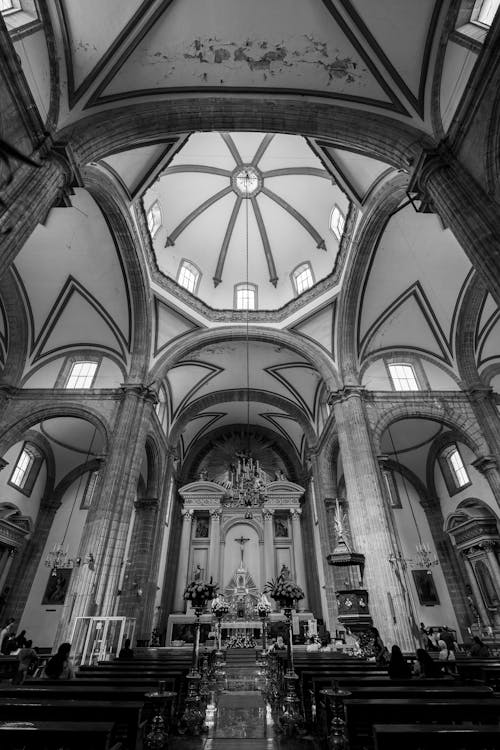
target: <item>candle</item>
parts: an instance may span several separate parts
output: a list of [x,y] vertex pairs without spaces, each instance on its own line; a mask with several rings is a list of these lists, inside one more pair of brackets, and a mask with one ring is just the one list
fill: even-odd
[[467,627],[467,628],[469,635],[472,635],[472,632],[470,627]]

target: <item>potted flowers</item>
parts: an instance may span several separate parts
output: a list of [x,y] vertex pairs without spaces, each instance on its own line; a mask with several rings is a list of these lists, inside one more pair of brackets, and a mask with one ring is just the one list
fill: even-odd
[[213,600],[211,606],[212,612],[216,618],[221,619],[229,612],[229,605],[220,594]]
[[294,582],[281,574],[276,579],[271,581],[266,584],[266,590],[273,599],[279,602],[280,606],[285,609],[293,609],[295,602],[304,598],[304,591]]
[[212,583],[212,577],[209,583],[199,580],[188,583],[184,592],[184,600],[190,601],[195,609],[203,610],[207,602],[211,600],[216,596],[217,584]]

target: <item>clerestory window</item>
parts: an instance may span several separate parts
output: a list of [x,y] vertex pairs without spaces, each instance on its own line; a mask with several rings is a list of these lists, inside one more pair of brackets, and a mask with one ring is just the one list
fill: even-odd
[[331,230],[339,241],[341,240],[344,231],[345,225],[345,217],[338,205],[335,205],[332,210],[330,221],[330,228]]
[[455,443],[446,447],[441,453],[439,457],[439,461],[448,490],[451,495],[455,494],[471,483],[469,476],[458,448]]
[[154,237],[162,225],[162,217],[161,208],[159,202],[155,201],[147,211],[147,222],[148,228],[151,238],[155,238]]
[[471,21],[474,23],[479,23],[489,27],[492,25],[494,18],[500,6],[500,0],[478,0],[475,5],[471,17]]
[[26,441],[23,446],[15,465],[13,471],[9,480],[9,484],[15,487],[25,495],[30,495],[37,477],[40,468],[43,461],[43,456],[36,446]]
[[66,382],[64,386],[67,389],[84,389],[91,388],[97,371],[98,363],[94,361],[75,361],[72,365]]
[[395,391],[415,391],[420,390],[415,371],[412,365],[408,363],[389,363],[388,366],[389,372],[393,386]]

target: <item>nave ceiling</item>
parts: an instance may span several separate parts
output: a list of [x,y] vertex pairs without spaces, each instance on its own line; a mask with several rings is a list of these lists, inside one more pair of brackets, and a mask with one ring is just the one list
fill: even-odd
[[[440,138],[452,120],[466,77],[453,77],[452,69],[469,70],[456,48],[441,43],[451,6],[449,2],[306,0],[289,13],[289,2],[248,3],[213,0],[200,7],[191,0],[106,2],[59,0],[50,5],[52,60],[60,79],[57,130],[73,150],[84,179],[67,204],[53,208],[43,225],[39,225],[14,262],[11,290],[5,290],[0,336],[6,371],[32,389],[59,384],[65,358],[80,350],[102,358],[96,388],[113,388],[126,381],[140,339],[144,347],[142,372],[152,372],[164,403],[164,427],[177,433],[184,453],[211,430],[244,422],[250,412],[251,423],[286,438],[297,455],[303,458],[307,440],[318,440],[328,417],[326,393],[340,384],[345,360],[353,358],[367,390],[390,390],[384,355],[408,352],[421,359],[429,385],[435,389],[457,389],[464,366],[457,340],[475,280],[469,260],[437,215],[416,213],[406,202],[400,152],[384,160],[367,135],[380,122],[388,124],[387,140],[400,131],[404,142]],[[333,131],[329,140],[313,133],[305,116],[301,132],[272,132],[262,127],[223,129],[208,119],[198,131],[186,130],[171,115],[189,99],[206,102],[211,96],[219,102],[260,98],[264,111],[267,101],[325,107],[336,117],[352,116],[367,138],[357,149]],[[246,338],[232,339],[233,326],[246,326],[246,313],[233,310],[234,284],[244,280],[245,200],[230,186],[237,165],[250,163],[261,148],[264,185],[281,199],[281,203],[262,193],[251,204],[249,226],[250,280],[259,285],[259,309],[248,314],[251,378],[246,381]],[[484,291],[476,316],[473,363],[488,379],[496,378],[500,333],[497,308]],[[16,44],[24,61],[32,55],[30,84],[42,112],[49,113],[49,76],[40,38]],[[119,208],[139,259],[133,266],[123,248],[123,236],[103,206],[101,194],[108,191]],[[179,263],[187,257],[203,270],[199,294],[192,296],[175,283]],[[316,287],[296,297],[289,276],[303,258],[311,262]],[[142,132],[120,128],[127,116],[132,123],[142,108],[145,113],[171,111],[164,128],[157,121]],[[153,198],[162,203],[163,225],[151,240],[145,214]],[[328,223],[334,203],[340,204],[348,220],[340,242],[332,235]],[[13,354],[22,344],[12,337],[12,319],[23,327],[23,357]],[[144,285],[148,313],[138,311],[137,288]],[[264,326],[272,333],[266,341],[251,335],[252,326]],[[385,216],[376,233],[368,231],[378,211]],[[218,345],[206,344],[203,335],[219,330]],[[183,344],[195,336],[201,345],[184,353]],[[219,280],[217,272],[228,233],[225,261]],[[314,356],[321,358],[325,369],[315,367]],[[299,342],[296,348],[288,346],[291,335]]]

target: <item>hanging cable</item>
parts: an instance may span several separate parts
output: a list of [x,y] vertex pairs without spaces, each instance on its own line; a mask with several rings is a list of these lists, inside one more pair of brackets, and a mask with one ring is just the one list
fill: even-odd
[[249,338],[249,200],[247,195],[245,202],[245,272],[246,294],[245,298],[246,302],[246,392],[247,400],[246,433],[247,450],[250,454],[250,361]]

